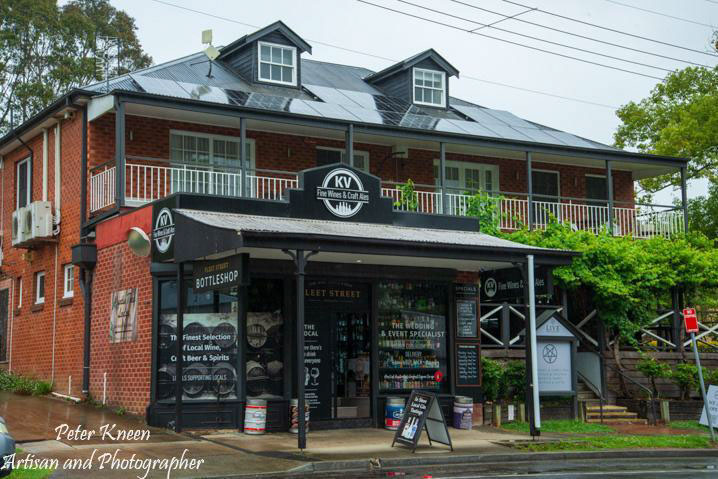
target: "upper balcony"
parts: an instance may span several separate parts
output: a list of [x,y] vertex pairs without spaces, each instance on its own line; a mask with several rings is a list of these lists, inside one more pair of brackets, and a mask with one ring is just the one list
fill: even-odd
[[[503,231],[517,230],[529,225],[542,229],[554,219],[570,224],[572,228],[596,233],[606,229],[609,223],[613,222],[613,234],[641,238],[650,238],[656,236],[669,236],[684,231],[684,212],[680,207],[654,204],[638,204],[633,201],[614,200],[612,207],[604,200],[553,195],[532,194],[530,199],[527,192],[494,190],[488,196],[495,203],[498,223]],[[234,197],[244,197],[275,201],[286,199],[287,190],[298,186],[297,172],[265,169],[248,169],[244,171],[225,167],[220,171],[174,164],[168,159],[141,157],[125,157],[125,186],[124,197],[126,206],[139,206],[179,192]],[[410,210],[431,214],[468,215],[474,192],[466,188],[446,188],[444,193],[435,185],[416,183],[413,202],[403,196],[400,182],[382,181],[384,196],[393,198],[397,210]],[[90,214],[96,214],[114,205],[116,200],[116,168],[112,162],[93,168],[90,177]]]

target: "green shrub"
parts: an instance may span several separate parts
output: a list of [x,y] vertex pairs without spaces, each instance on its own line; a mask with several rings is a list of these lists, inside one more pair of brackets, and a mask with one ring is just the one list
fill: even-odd
[[482,387],[485,400],[490,401],[495,401],[504,397],[505,397],[506,387],[506,383],[504,375],[504,365],[498,361],[483,357],[481,358],[482,372]]
[[0,390],[9,391],[23,395],[34,395],[36,396],[49,394],[52,390],[52,384],[48,382],[27,377],[2,370],[4,371],[0,371]]
[[697,388],[698,384],[698,371],[697,366],[687,363],[682,363],[677,365],[675,369],[672,373],[672,377],[674,381],[679,387],[681,391],[681,399],[689,399],[691,392]]
[[481,232],[491,235],[496,236],[500,233],[500,222],[502,215],[500,208],[502,196],[492,196],[486,192],[482,191],[475,194],[469,198],[467,207],[466,216],[478,218]]
[[644,356],[636,365],[637,370],[640,372],[650,380],[654,396],[655,397],[659,396],[656,383],[656,379],[661,378],[671,378],[672,372],[670,365],[661,362],[650,356]]
[[418,211],[419,204],[417,194],[416,196],[414,182],[408,178],[407,183],[398,185],[397,188],[400,192],[398,201],[394,202],[394,206],[402,208],[408,211]]
[[506,398],[510,400],[524,401],[526,388],[526,361],[514,360],[508,362],[504,370],[504,375],[507,391]]

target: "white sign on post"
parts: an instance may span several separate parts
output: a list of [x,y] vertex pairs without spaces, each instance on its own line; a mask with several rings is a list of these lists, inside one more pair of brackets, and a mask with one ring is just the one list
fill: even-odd
[[710,385],[707,392],[706,397],[707,403],[703,408],[699,422],[701,425],[708,426],[708,419],[706,415],[706,409],[710,410],[712,422],[714,427],[718,427],[718,386]]
[[539,391],[544,392],[570,392],[573,390],[572,381],[571,359],[572,347],[571,343],[567,341],[559,341],[539,340],[537,343],[537,358]]

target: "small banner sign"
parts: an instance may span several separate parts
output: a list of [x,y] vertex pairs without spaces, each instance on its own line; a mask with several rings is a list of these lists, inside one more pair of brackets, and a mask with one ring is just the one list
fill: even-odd
[[431,392],[419,390],[412,390],[398,428],[395,434],[392,446],[397,443],[403,444],[412,448],[412,452],[415,452],[423,429],[427,431],[427,437],[431,446],[432,441],[447,445],[454,451],[443,414],[439,405],[437,396]]
[[706,399],[699,421],[700,424],[708,427],[709,424],[707,416],[707,412],[710,412],[712,423],[714,428],[718,427],[718,386],[710,385],[706,395]]
[[241,269],[241,255],[237,255],[229,257],[210,261],[198,261],[193,264],[193,278],[194,276],[193,288],[195,293],[204,292],[229,288],[238,285]]

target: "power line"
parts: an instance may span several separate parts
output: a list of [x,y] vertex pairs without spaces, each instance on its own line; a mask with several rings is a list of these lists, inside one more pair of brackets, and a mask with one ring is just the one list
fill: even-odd
[[[668,72],[672,72],[673,70],[627,59],[582,48],[576,47],[530,35],[524,34],[499,27],[491,26],[493,29],[533,40],[547,43],[553,45],[599,56],[640,66]],[[418,8],[459,20],[479,25],[483,27],[488,27],[489,25],[446,12],[434,9],[411,2],[407,0],[395,0],[399,2]],[[476,33],[476,28],[469,31],[469,33]]]
[[382,9],[442,26],[484,37],[521,47],[550,54],[556,56],[610,69],[662,81],[662,78],[651,75],[601,63],[552,51],[489,35],[464,29],[458,26],[434,20],[407,12],[380,5],[364,0],[357,0],[358,2],[373,6]]
[[[663,41],[639,35],[600,25],[552,12],[537,8],[536,11],[563,19],[597,28],[648,41],[684,50],[715,57],[718,55],[712,53],[678,45]],[[533,8],[526,5],[512,0],[502,0],[503,2],[526,8]]]
[[[462,75],[461,79],[466,79],[478,82],[490,84],[507,88],[550,97],[615,110],[619,107],[616,106],[583,99],[556,94],[539,90],[536,90],[510,84],[466,75]],[[260,27],[233,19],[194,9],[162,0],[152,0],[153,2],[218,19],[259,30]],[[399,60],[358,50],[356,50],[307,38],[313,43],[348,52],[395,63]]]
[[648,9],[628,4],[623,3],[615,0],[604,0],[604,1],[628,8],[629,8],[649,13],[689,23],[707,27],[712,28],[714,27],[712,25],[668,14],[661,12]]
[[[564,30],[554,27],[531,21],[521,18],[517,18],[518,16],[528,12],[538,10],[534,8],[513,16],[508,16],[505,14],[467,3],[460,0],[449,0],[455,3],[469,7],[474,9],[501,16],[507,17],[501,20],[507,20],[511,19],[520,22],[549,30],[611,46],[661,58],[709,68],[711,66],[695,62],[665,55],[624,45],[619,44],[588,36]],[[493,24],[487,25],[492,26]]]

